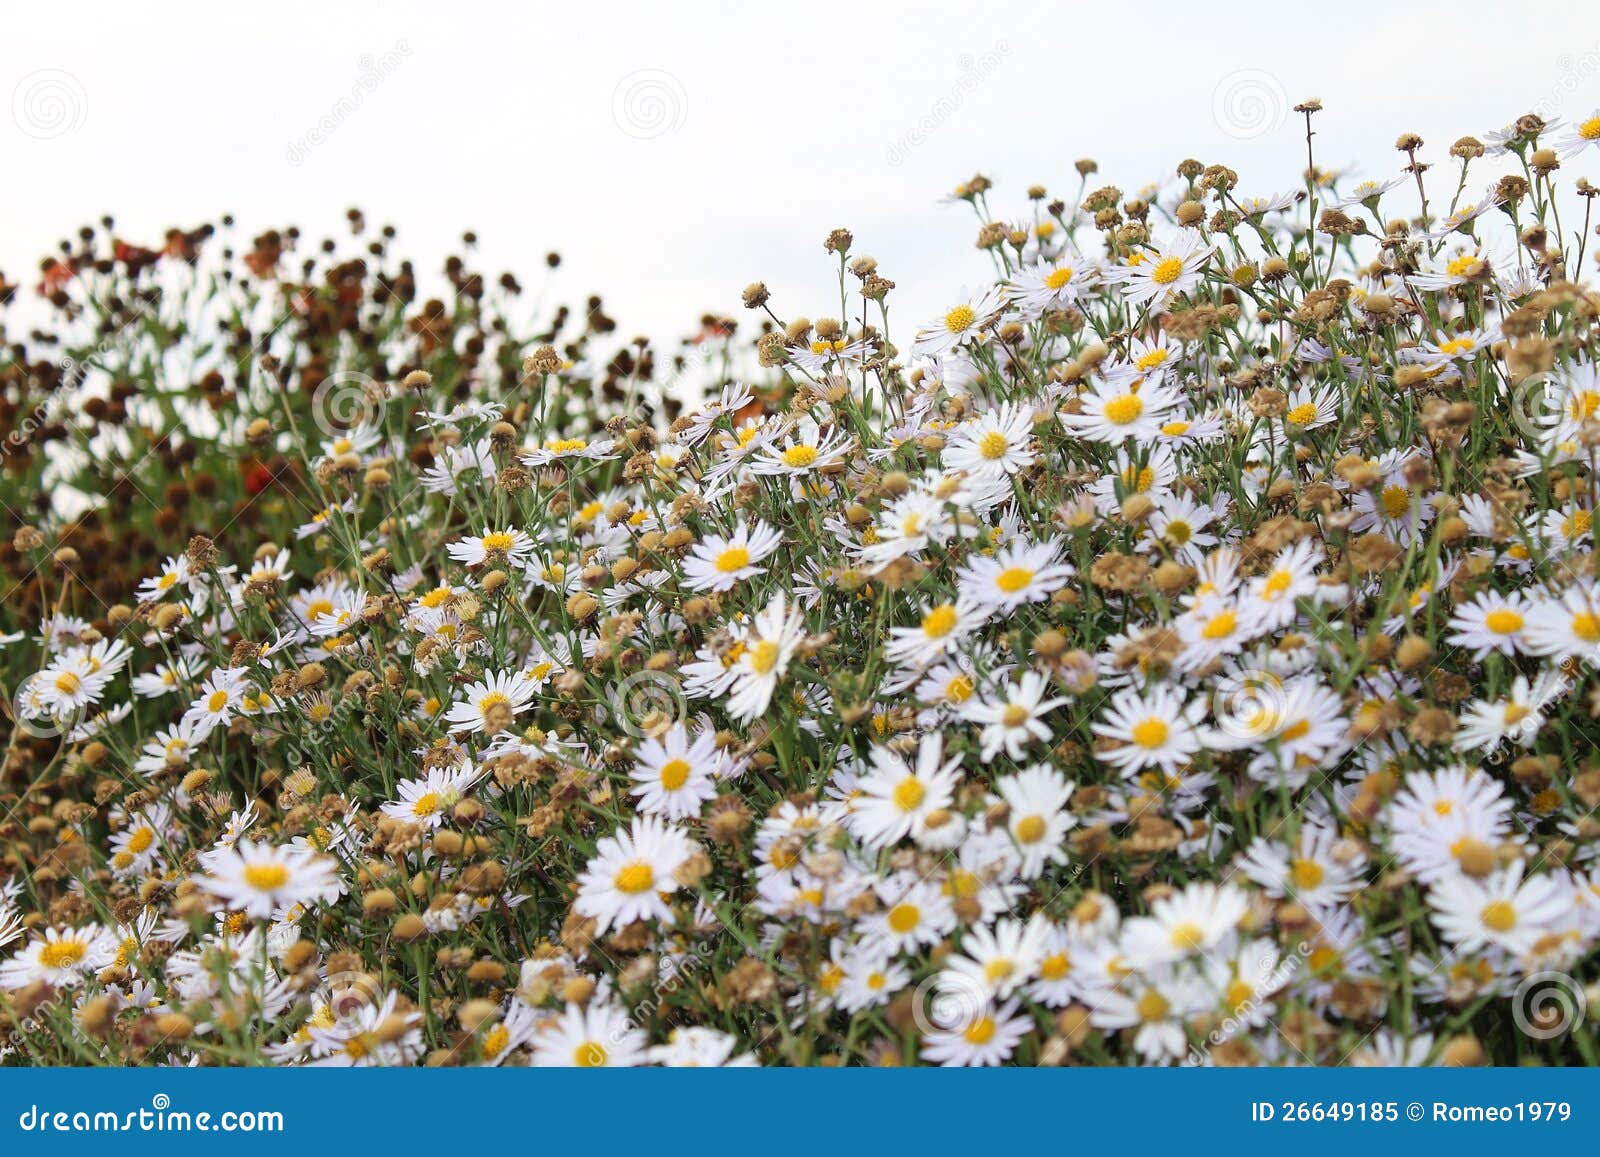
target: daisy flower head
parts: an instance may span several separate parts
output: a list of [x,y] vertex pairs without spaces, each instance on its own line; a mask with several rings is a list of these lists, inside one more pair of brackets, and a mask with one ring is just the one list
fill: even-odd
[[1001,306],[993,289],[976,296],[960,301],[946,312],[942,318],[917,332],[912,349],[913,356],[936,356],[981,339],[985,331],[1001,313]]
[[1116,270],[1116,280],[1120,283],[1125,300],[1132,305],[1149,304],[1155,312],[1164,311],[1174,298],[1190,291],[1202,280],[1206,266],[1215,248],[1195,230],[1184,230],[1141,251]]
[[1516,591],[1506,594],[1483,590],[1471,601],[1456,608],[1449,621],[1448,643],[1471,650],[1474,658],[1481,661],[1492,653],[1514,656],[1528,649],[1529,625],[1534,608],[1525,594]]
[[1187,702],[1178,690],[1167,684],[1158,684],[1143,693],[1130,688],[1117,692],[1091,729],[1097,735],[1112,741],[1117,745],[1100,752],[1100,757],[1119,769],[1125,775],[1133,775],[1148,768],[1158,768],[1170,774],[1189,761],[1209,742],[1209,734],[1202,724],[1205,713],[1205,702],[1199,698]]
[[15,990],[40,982],[59,988],[75,987],[110,965],[116,958],[119,940],[114,932],[97,924],[91,924],[78,928],[47,927],[14,956],[0,964],[0,989]]
[[942,738],[937,733],[924,734],[919,744],[916,767],[912,768],[899,753],[880,745],[871,748],[872,770],[855,781],[857,797],[846,821],[852,833],[868,848],[885,847],[909,836],[918,837],[934,822],[949,822],[954,793],[962,778],[959,756],[944,760]]
[[733,763],[718,749],[715,732],[707,727],[691,744],[687,730],[682,723],[673,723],[661,738],[645,736],[635,751],[635,765],[630,775],[635,784],[632,790],[641,813],[676,820],[699,815],[703,804],[716,796],[716,782],[730,771]]
[[1122,927],[1122,942],[1127,955],[1142,967],[1178,961],[1192,954],[1207,953],[1232,935],[1249,909],[1249,899],[1243,890],[1230,884],[1194,883],[1176,893],[1157,900],[1152,904],[1150,915],[1129,919]]
[[734,719],[745,722],[753,720],[766,711],[776,687],[805,636],[803,617],[799,609],[788,607],[780,591],[757,616],[741,640],[739,654],[728,691],[728,711]]
[[1023,672],[1018,682],[1003,685],[992,693],[976,697],[961,705],[958,713],[963,720],[982,725],[980,760],[989,763],[1003,750],[1012,760],[1021,759],[1028,742],[1049,740],[1051,732],[1043,720],[1050,711],[1068,701],[1062,697],[1046,698],[1050,683],[1045,675],[1031,669]]
[[680,887],[674,875],[696,849],[695,843],[657,816],[637,816],[628,827],[600,840],[595,853],[579,876],[578,895],[573,908],[579,915],[596,919],[600,933],[641,920],[664,919],[671,914],[666,898]]
[[639,1066],[649,1062],[648,1035],[633,1024],[626,1011],[606,1001],[592,1000],[586,1005],[569,1004],[564,1012],[536,1033],[533,1039],[531,1064],[535,1067],[594,1068]]
[[1005,288],[1006,297],[1028,316],[1037,317],[1048,311],[1065,309],[1081,298],[1097,279],[1097,268],[1069,244],[1048,261],[1024,268]]
[[998,1006],[987,1005],[951,1025],[935,1025],[924,1035],[921,1050],[923,1058],[945,1067],[991,1067],[1000,1065],[1009,1059],[1023,1038],[1033,1027],[1031,1019],[1019,1011],[1020,1001],[1010,1000]]
[[486,527],[480,535],[465,537],[448,545],[447,550],[449,557],[471,568],[487,564],[521,566],[533,549],[535,543],[525,532],[517,529],[495,530]]
[[1031,406],[1009,403],[985,413],[957,430],[949,439],[942,454],[942,461],[947,468],[975,473],[1015,474],[1031,465],[1035,459],[1032,434],[1033,412]]
[[1054,768],[1039,764],[995,781],[995,799],[1007,807],[1005,826],[1020,858],[1018,873],[1024,879],[1036,879],[1052,864],[1065,864],[1067,857],[1065,843],[1066,834],[1077,824],[1077,818],[1067,808],[1076,785]]
[[1564,159],[1575,156],[1590,148],[1600,146],[1600,108],[1596,108],[1592,115],[1568,125],[1556,136],[1553,145]]
[[692,590],[722,592],[732,589],[737,583],[764,573],[764,568],[756,565],[775,551],[782,542],[782,532],[758,520],[750,527],[741,520],[731,536],[709,535],[697,542],[684,562],[685,586]]
[[1467,953],[1494,946],[1517,956],[1530,952],[1541,939],[1563,929],[1577,918],[1570,889],[1556,877],[1548,875],[1524,876],[1524,865],[1520,861],[1480,879],[1457,874],[1437,881],[1427,893],[1435,924],[1457,949]]
[[1078,436],[1090,441],[1106,443],[1136,442],[1149,443],[1160,435],[1167,416],[1180,401],[1180,396],[1174,388],[1144,378],[1132,381],[1108,379],[1080,396],[1078,413],[1061,413],[1060,419],[1063,425]]
[[484,732],[493,735],[508,729],[518,714],[527,709],[537,696],[538,688],[534,682],[525,678],[520,671],[489,672],[485,677],[468,685],[461,699],[453,703],[446,715],[452,734]]
[[224,902],[229,908],[241,911],[248,917],[269,918],[275,909],[316,902],[337,886],[333,861],[320,855],[241,839],[231,847],[214,849],[202,855],[201,861],[208,873],[201,881],[203,887]]
[[1045,600],[1055,591],[1065,586],[1073,573],[1071,565],[1059,561],[1060,548],[1052,542],[1031,543],[1020,540],[998,550],[993,556],[973,555],[957,574],[958,587],[962,595],[975,606],[992,611],[1012,611],[1025,604]]
[[582,436],[550,439],[538,446],[524,449],[520,454],[521,460],[531,466],[538,467],[561,463],[601,460],[611,456],[616,444],[614,439],[604,438],[592,441]]

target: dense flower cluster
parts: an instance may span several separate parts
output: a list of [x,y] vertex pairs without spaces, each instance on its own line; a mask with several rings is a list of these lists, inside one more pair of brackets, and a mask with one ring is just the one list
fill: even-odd
[[996,279],[892,345],[893,282],[837,230],[838,316],[785,319],[762,284],[744,292],[759,332],[715,316],[676,354],[618,342],[597,298],[524,337],[517,282],[448,265],[455,299],[422,302],[387,233],[349,260],[331,243],[291,273],[296,234],[264,234],[239,258],[204,228],[147,251],[89,229],[43,270],[55,327],[0,360],[14,537],[3,562],[12,724],[0,786],[0,1010],[13,1063],[634,1064],[1418,1064],[1600,1059],[1583,1007],[1600,935],[1599,564],[1593,534],[1600,424],[1600,296],[1581,285],[1594,189],[1562,178],[1600,150],[1600,116],[1565,126],[1526,117],[1429,165],[1413,136],[1394,179],[1363,182],[1310,167],[1298,192],[1250,198],[1233,170],[1186,161],[1157,189],[1081,188],[1069,202],[1032,188],[1014,218],[995,215],[986,178],[961,185]]

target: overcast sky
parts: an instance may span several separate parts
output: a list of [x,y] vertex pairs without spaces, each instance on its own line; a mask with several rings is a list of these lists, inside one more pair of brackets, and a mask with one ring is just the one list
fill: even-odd
[[899,285],[891,316],[909,326],[984,276],[969,208],[938,203],[952,185],[980,170],[999,182],[994,207],[1020,210],[1031,182],[1070,196],[1075,158],[1095,156],[1105,179],[1130,189],[1168,174],[1183,156],[1231,164],[1250,195],[1292,188],[1303,165],[1304,142],[1288,106],[1311,95],[1322,97],[1317,160],[1379,176],[1396,169],[1395,136],[1419,131],[1436,161],[1456,137],[1501,126],[1526,110],[1579,119],[1600,108],[1600,5],[1574,0],[1515,6],[1478,0],[1368,6],[1167,3],[1074,5],[1041,2],[748,4],[400,3],[333,5],[321,0],[229,4],[120,1],[9,5],[0,37],[0,156],[0,269],[31,286],[39,256],[79,224],[111,210],[128,240],[157,242],[164,228],[233,213],[249,232],[295,222],[320,239],[352,204],[400,229],[402,248],[432,271],[466,226],[479,231],[487,270],[542,284],[544,252],[558,248],[566,258],[551,291],[570,301],[600,290],[626,333],[685,334],[703,310],[734,311],[746,282],[766,279],[785,314],[825,314],[833,275],[821,241],[841,224]]

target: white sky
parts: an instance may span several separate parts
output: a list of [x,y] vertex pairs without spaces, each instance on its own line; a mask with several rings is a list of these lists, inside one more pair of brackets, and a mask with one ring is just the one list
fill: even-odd
[[[687,334],[702,311],[737,312],[740,288],[761,277],[786,315],[831,313],[833,269],[821,246],[829,229],[845,224],[900,288],[890,302],[896,337],[985,276],[969,208],[937,203],[952,185],[980,170],[999,182],[994,208],[1020,212],[1030,182],[1070,197],[1076,157],[1098,158],[1103,181],[1131,189],[1167,174],[1186,155],[1236,167],[1247,195],[1286,190],[1299,179],[1305,146],[1288,104],[1320,95],[1318,162],[1380,176],[1396,169],[1395,136],[1419,131],[1436,162],[1455,138],[1500,126],[1527,110],[1580,119],[1600,108],[1600,4],[1575,0],[1304,7],[1247,2],[1075,6],[1032,1],[894,4],[821,0],[785,7],[744,3],[330,3],[301,0],[235,4],[106,0],[12,5],[0,19],[0,138],[0,270],[31,287],[38,260],[63,235],[111,210],[128,240],[157,243],[164,229],[234,213],[245,235],[294,222],[319,241],[353,204],[400,229],[400,249],[433,272],[465,226],[478,230],[487,274],[512,269],[530,287],[544,285],[543,254],[554,247],[566,258],[550,292],[571,303],[599,290],[624,333]],[[1265,96],[1259,133],[1217,115],[1218,94],[1230,86]]]

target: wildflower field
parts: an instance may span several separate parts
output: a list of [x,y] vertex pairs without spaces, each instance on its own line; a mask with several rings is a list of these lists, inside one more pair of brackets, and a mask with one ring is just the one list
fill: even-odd
[[1051,164],[1061,187],[1004,188],[978,175],[955,189],[948,247],[984,250],[993,278],[934,317],[898,317],[894,273],[845,229],[795,240],[837,273],[837,294],[789,302],[752,283],[738,317],[710,316],[676,349],[633,338],[600,299],[534,308],[516,275],[487,272],[470,234],[437,287],[355,209],[341,240],[209,224],[134,243],[109,219],[85,228],[18,283],[0,278],[4,759],[0,774],[0,1057],[6,1065],[1247,1065],[1600,1064],[1600,755],[1600,563],[1593,536],[1600,430],[1594,187],[1600,117],[1547,124],[1535,116],[1452,145],[1401,136],[1390,171],[1362,181],[1320,168],[1310,101],[1303,170],[1260,174],[1184,159],[1157,188],[1121,189],[1091,161]]

